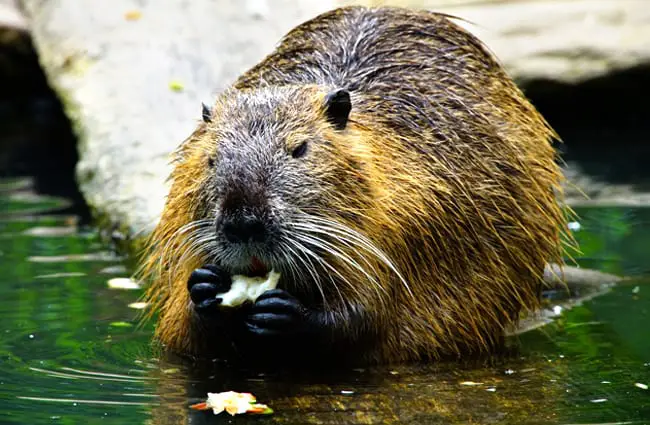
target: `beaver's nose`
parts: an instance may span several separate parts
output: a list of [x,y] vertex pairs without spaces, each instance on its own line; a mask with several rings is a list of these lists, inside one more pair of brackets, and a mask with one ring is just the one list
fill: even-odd
[[253,216],[241,216],[237,217],[234,217],[224,220],[222,230],[225,237],[230,243],[240,243],[261,242],[266,239],[266,227],[262,220]]

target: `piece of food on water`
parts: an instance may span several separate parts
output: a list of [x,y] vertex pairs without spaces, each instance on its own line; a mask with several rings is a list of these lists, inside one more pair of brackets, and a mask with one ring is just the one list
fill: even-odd
[[191,405],[190,408],[197,410],[207,410],[212,409],[215,415],[219,414],[224,411],[228,413],[232,416],[245,413],[252,414],[272,414],[273,410],[264,404],[257,403],[256,398],[250,393],[240,393],[232,391],[217,393],[208,393],[208,399],[204,402]]
[[236,275],[232,276],[232,284],[230,290],[225,293],[216,295],[216,297],[222,299],[221,305],[231,307],[239,306],[247,301],[253,302],[263,293],[268,290],[275,289],[278,283],[281,274],[272,270],[267,275],[258,277],[259,276],[251,277],[252,276]]

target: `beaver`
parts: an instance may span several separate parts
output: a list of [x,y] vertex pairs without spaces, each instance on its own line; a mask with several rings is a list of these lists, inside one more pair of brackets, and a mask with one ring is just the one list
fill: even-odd
[[[434,12],[396,7],[347,6],[326,12],[295,27],[282,38],[274,51],[242,75],[203,110],[196,128],[175,152],[170,191],[161,218],[150,238],[142,275],[152,282],[146,295],[158,315],[156,338],[171,351],[192,356],[255,360],[353,361],[368,364],[422,361],[493,353],[503,345],[505,332],[517,322],[522,313],[538,307],[545,263],[562,263],[567,215],[561,205],[563,179],[553,142],[560,139],[480,40],[453,22],[453,17]],[[266,291],[254,302],[235,308],[220,307],[218,294],[229,290],[233,274],[260,275],[272,270],[282,273],[277,288]]]

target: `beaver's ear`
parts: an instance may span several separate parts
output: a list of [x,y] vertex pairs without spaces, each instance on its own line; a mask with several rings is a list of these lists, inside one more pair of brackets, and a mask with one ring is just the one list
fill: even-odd
[[342,130],[346,127],[351,109],[351,104],[350,95],[348,91],[344,89],[338,89],[328,93],[325,97],[325,111],[327,119],[337,130]]
[[210,123],[211,121],[212,112],[211,108],[206,105],[206,104],[202,102],[202,118],[205,123]]

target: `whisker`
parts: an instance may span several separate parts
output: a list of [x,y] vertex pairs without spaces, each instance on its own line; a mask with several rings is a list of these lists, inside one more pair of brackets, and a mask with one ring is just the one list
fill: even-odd
[[309,235],[301,235],[297,237],[303,241],[310,243],[320,248],[342,260],[354,268],[361,272],[370,280],[374,283],[378,284],[377,280],[369,273],[356,261],[333,244],[317,236],[311,234]]
[[[357,286],[353,285],[348,278],[343,276],[339,271],[326,261],[320,256],[314,253],[310,249],[305,248],[305,252],[312,253],[312,257],[321,263],[325,267],[329,270],[333,272],[351,289],[356,293],[359,294],[359,290],[358,290]],[[317,245],[308,239],[306,240],[303,239],[304,242],[314,245]],[[366,273],[370,280],[373,278]],[[320,247],[327,251],[328,249],[324,247]],[[365,271],[361,270],[362,274]]]
[[183,241],[182,240],[177,248],[178,251],[182,252],[180,259],[175,263],[175,267],[169,275],[170,285],[172,278],[178,275],[181,265],[186,264],[186,260],[191,257],[198,255],[201,250],[203,250],[206,244],[214,239],[214,235],[210,232],[206,233],[204,226],[197,226]]
[[[348,248],[352,249],[360,258],[371,270],[373,273],[378,274],[378,271],[375,265],[369,261],[367,257],[363,253],[358,251],[358,246],[348,239],[344,237],[337,235],[335,241],[341,244]],[[333,243],[326,240],[313,234],[313,232],[310,232],[309,236],[314,238],[333,247],[337,247]],[[343,252],[342,249],[338,251]],[[320,233],[319,231],[315,233]],[[348,256],[348,258],[352,258]]]
[[297,263],[299,255],[295,251],[288,242],[286,236],[282,236],[280,243],[280,250],[283,254],[283,258],[284,258],[290,270],[294,283],[301,285],[304,283],[304,279],[305,277],[303,269],[301,269]]
[[[293,254],[296,259],[302,262],[307,270],[310,274],[320,293],[323,301],[323,305],[327,307],[328,303],[322,286],[319,274],[315,272],[313,262],[312,264],[311,259],[307,258],[309,261],[308,265],[304,258],[297,253],[292,247],[287,244],[284,244],[284,247]],[[303,278],[303,274],[302,272],[297,275],[302,285],[306,285]],[[291,262],[291,263],[295,264],[295,261],[291,257],[287,255]],[[295,247],[302,251],[304,251],[298,247],[303,247],[299,244]],[[285,241],[290,243],[292,241],[285,237]],[[296,264],[296,268],[298,267]]]
[[362,234],[338,222],[302,213],[300,217],[301,221],[295,221],[291,223],[294,228],[309,232],[319,233],[324,235],[335,236],[344,239],[371,254],[377,258],[396,274],[411,296],[414,296],[408,283],[389,257],[384,252],[378,248],[366,237]]
[[[352,290],[358,293],[357,288],[350,284],[347,278],[342,275],[336,268],[332,267],[328,262],[323,259],[318,255],[309,249],[299,242],[291,239],[287,240],[296,247],[299,251],[304,253],[318,262],[323,268],[331,271],[331,273],[335,274],[343,281],[350,286]],[[335,290],[336,290],[341,301],[341,305],[344,309],[346,305],[346,301],[331,274],[327,274],[330,279]],[[319,277],[316,281],[320,282]],[[304,264],[305,260],[302,259]]]

